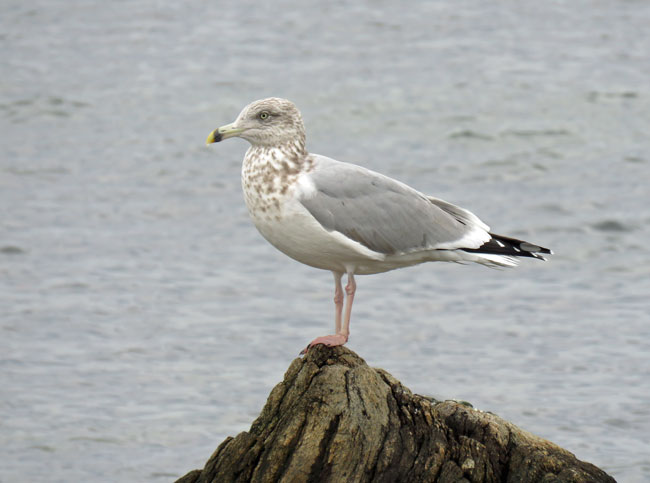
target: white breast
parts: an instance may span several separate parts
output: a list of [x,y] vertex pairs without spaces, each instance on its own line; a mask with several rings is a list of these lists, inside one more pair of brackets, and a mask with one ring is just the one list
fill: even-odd
[[259,166],[255,169],[242,169],[242,185],[248,210],[255,225],[262,235],[279,250],[302,263],[318,268],[342,272],[361,266],[366,262],[383,260],[385,255],[377,253],[337,232],[326,231],[299,201],[299,196],[313,188],[306,173],[300,173],[279,179],[280,175],[268,169]]

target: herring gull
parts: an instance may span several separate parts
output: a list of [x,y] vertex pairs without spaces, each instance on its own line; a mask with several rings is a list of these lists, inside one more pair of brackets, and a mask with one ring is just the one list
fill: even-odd
[[[278,97],[255,101],[245,107],[234,122],[214,130],[205,143],[210,144],[234,137],[243,138],[251,144],[244,157],[241,176],[246,205],[257,229],[273,246],[293,259],[310,266],[331,271],[334,277],[335,333],[314,339],[302,353],[318,343],[333,347],[348,342],[351,311],[356,289],[355,274],[373,274],[431,261],[474,262],[493,267],[513,267],[521,256],[544,260],[543,254],[550,254],[551,250],[528,242],[491,233],[490,228],[471,212],[437,198],[426,195],[396,180],[362,167],[308,152],[305,147],[305,133],[301,114],[292,102]],[[345,308],[341,279],[345,273],[347,277]]]

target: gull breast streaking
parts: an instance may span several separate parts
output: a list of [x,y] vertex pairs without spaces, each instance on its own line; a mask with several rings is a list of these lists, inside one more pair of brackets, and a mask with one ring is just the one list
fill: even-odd
[[[255,101],[245,107],[234,122],[214,130],[207,138],[207,145],[233,137],[243,138],[251,144],[244,158],[241,176],[246,205],[257,229],[273,246],[294,259],[310,266],[332,271],[335,283],[335,334],[315,338],[305,349],[317,344],[332,346],[344,344],[348,341],[351,311],[356,289],[355,274],[373,274],[431,261],[474,262],[493,267],[513,267],[519,257],[530,257],[544,260],[543,254],[550,254],[550,250],[528,242],[491,233],[489,227],[471,212],[442,200],[424,194],[396,180],[359,166],[338,161],[308,152],[305,147],[305,133],[301,114],[292,102],[277,97]],[[345,273],[347,277],[345,308],[341,279]]]

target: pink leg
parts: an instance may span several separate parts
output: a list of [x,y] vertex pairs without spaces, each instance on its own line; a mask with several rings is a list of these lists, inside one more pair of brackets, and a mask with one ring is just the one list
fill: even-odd
[[345,288],[347,297],[345,314],[345,318],[342,325],[343,293],[341,286],[341,280],[342,274],[334,272],[335,284],[335,295],[334,300],[336,309],[335,318],[335,322],[336,334],[324,336],[314,339],[300,354],[305,354],[311,347],[319,344],[323,344],[331,347],[345,344],[348,339],[350,331],[349,330],[352,305],[356,289],[356,285],[353,273],[348,273],[348,282]]
[[343,274],[338,272],[333,272],[335,283],[335,293],[334,297],[335,309],[335,332],[339,333],[341,329],[342,316],[344,295],[341,283],[341,279]]
[[347,296],[344,323],[342,333],[345,335],[346,343],[350,332],[349,328],[350,324],[351,312],[355,294],[356,290],[356,284],[353,273],[348,273],[348,282],[345,288],[346,294]]

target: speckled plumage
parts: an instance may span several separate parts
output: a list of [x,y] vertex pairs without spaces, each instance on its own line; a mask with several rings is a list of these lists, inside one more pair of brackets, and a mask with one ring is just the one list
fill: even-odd
[[252,216],[267,219],[280,219],[282,215],[282,200],[288,193],[289,189],[297,180],[300,174],[309,172],[313,166],[313,160],[304,150],[304,146],[294,142],[277,147],[257,146],[251,146],[246,153],[242,167],[241,179],[246,203]]
[[[429,261],[475,262],[490,266],[515,266],[519,257],[543,258],[539,253],[550,253],[550,250],[519,240],[490,233],[488,226],[467,210],[419,192],[402,183],[364,168],[307,152],[305,145],[305,133],[302,118],[294,104],[284,99],[271,98],[253,102],[244,108],[235,121],[212,132],[208,138],[208,144],[232,137],[242,137],[251,143],[242,165],[242,185],[247,206],[253,222],[263,236],[278,249],[294,259],[311,266],[332,271],[335,280],[336,334],[315,339],[311,344],[341,345],[347,341],[352,304],[356,288],[354,275],[377,273]],[[347,273],[345,318],[342,317],[344,300],[341,279]]]

